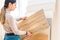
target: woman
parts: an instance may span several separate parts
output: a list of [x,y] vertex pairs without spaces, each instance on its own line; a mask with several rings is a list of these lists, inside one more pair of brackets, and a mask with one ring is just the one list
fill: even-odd
[[[0,16],[0,20],[3,25],[4,30],[5,28],[6,33],[4,39],[5,40],[20,40],[20,36],[18,35],[26,35],[31,36],[31,33],[30,32],[22,31],[18,30],[17,26],[17,22],[16,19],[13,18],[10,14],[10,12],[14,10],[16,7],[16,0],[5,0],[5,2],[4,6],[1,11]],[[24,18],[23,17],[23,19],[24,19]]]

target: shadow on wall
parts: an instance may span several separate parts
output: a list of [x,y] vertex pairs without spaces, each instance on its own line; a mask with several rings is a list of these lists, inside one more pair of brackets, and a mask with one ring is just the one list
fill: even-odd
[[49,25],[52,26],[52,18],[47,18]]

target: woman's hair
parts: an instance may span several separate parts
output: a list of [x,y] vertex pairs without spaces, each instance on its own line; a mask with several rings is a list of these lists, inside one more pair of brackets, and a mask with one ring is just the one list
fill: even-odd
[[7,8],[9,4],[9,3],[13,3],[11,4],[16,3],[16,0],[5,0],[5,2],[4,7]]
[[6,8],[8,8],[9,3],[13,3],[11,4],[16,3],[16,0],[5,0],[4,6],[1,10],[0,17],[0,21],[3,25],[5,22],[5,20]]
[[5,8],[2,8],[1,10],[0,17],[0,21],[3,25],[5,22],[5,15],[6,11]]

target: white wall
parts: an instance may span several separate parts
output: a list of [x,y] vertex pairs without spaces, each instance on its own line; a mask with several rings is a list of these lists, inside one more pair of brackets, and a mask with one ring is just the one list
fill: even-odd
[[0,0],[0,10],[2,8],[4,4],[4,0]]
[[56,0],[56,3],[54,16],[53,24],[52,31],[52,40],[60,40],[60,0]]
[[44,9],[45,14],[47,18],[52,18],[54,9],[55,4],[55,0],[29,0],[28,5],[27,11],[27,15],[33,14],[34,13],[39,10]]
[[0,40],[3,40],[5,32],[1,23],[0,24]]

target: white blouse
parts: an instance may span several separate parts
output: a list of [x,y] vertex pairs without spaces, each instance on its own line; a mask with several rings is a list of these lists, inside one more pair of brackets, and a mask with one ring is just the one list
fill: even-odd
[[25,35],[26,33],[26,31],[24,31],[18,30],[17,24],[17,20],[15,19],[11,16],[9,11],[6,11],[5,20],[4,28],[7,34],[8,33],[13,33],[17,35]]

